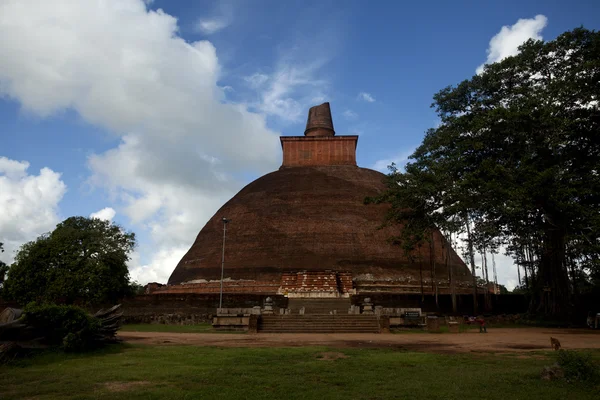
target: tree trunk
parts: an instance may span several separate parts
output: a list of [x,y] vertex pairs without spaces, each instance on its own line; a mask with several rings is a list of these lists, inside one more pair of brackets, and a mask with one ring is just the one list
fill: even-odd
[[527,262],[526,262],[524,270],[525,286],[529,291],[529,285],[528,272],[527,267],[533,268],[533,261],[531,255],[532,255],[527,246],[526,245],[524,252],[524,257]]
[[455,288],[455,284],[453,274],[453,266],[449,265],[450,253],[451,246],[452,240],[448,241],[444,238],[442,238],[443,252],[445,256],[445,267],[448,272],[449,276],[450,290],[451,290],[452,310],[453,314],[457,314],[457,302]]
[[551,316],[566,317],[570,309],[569,285],[567,272],[564,266],[565,252],[565,240],[566,234],[565,230],[550,222],[546,222],[546,228],[544,234],[543,249],[539,267],[536,285],[537,305],[536,311]]
[[576,273],[576,263],[573,257],[568,255],[565,258],[566,263],[567,263],[570,270],[571,278],[571,283],[573,290],[572,289],[573,296],[577,299],[579,294],[578,291],[578,286],[577,288],[578,281]]
[[482,267],[484,272],[486,284],[485,299],[485,307],[486,311],[490,311],[492,307],[491,302],[491,297],[489,287],[489,274],[487,262],[487,259],[486,248],[484,244],[482,252]]
[[472,272],[473,280],[473,299],[474,315],[476,315],[478,311],[477,296],[477,279],[475,262],[474,255],[473,244],[471,236],[470,223],[468,216],[465,216],[465,222],[467,233],[468,250],[469,254]]
[[[519,286],[521,286],[521,282],[520,265],[518,261],[516,263],[517,267],[518,282]],[[521,246],[521,251],[522,255],[523,255],[522,259],[523,261],[525,257],[525,253],[522,247]],[[518,258],[516,259],[518,260]]]
[[435,231],[431,230],[430,254],[431,268],[432,289],[434,290],[435,296],[436,309],[439,310],[438,291],[438,285],[436,279],[436,271],[435,248],[435,241],[434,232]]
[[422,304],[424,301],[424,293],[423,274],[423,257],[421,252],[421,248],[419,245],[419,265],[420,279],[421,299]]

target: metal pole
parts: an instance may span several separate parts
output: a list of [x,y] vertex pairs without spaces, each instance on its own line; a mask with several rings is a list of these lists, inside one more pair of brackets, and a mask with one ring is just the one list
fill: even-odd
[[223,235],[222,256],[221,276],[220,287],[220,292],[219,309],[222,309],[223,286],[224,273],[225,251],[226,229],[227,222],[230,222],[225,218],[223,218]]

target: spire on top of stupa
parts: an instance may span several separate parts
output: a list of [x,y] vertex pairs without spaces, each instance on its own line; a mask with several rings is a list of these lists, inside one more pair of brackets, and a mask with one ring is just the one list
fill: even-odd
[[308,114],[308,118],[305,132],[304,133],[305,136],[317,137],[334,136],[335,132],[333,126],[332,118],[329,102],[324,103],[310,108]]

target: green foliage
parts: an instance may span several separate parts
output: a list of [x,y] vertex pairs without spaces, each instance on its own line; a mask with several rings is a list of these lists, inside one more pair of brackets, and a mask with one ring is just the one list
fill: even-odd
[[[9,268],[7,264],[0,260],[0,294],[2,293],[2,289],[5,278]],[[1,243],[0,241],[0,252],[4,252],[3,245],[2,241]]]
[[486,67],[483,73],[441,91],[434,96],[434,106],[442,123],[437,128],[429,130],[402,173],[393,170],[389,176],[388,191],[378,199],[392,204],[391,220],[408,219],[410,232],[403,242],[409,245],[434,224],[444,231],[460,232],[463,226],[472,227],[468,240],[470,257],[474,248],[484,252],[505,244],[518,263],[528,269],[536,310],[553,315],[566,314],[573,281],[582,275],[575,271],[586,270],[591,277],[600,267],[600,190],[600,143],[597,138],[600,127],[600,32],[577,28],[549,42],[530,40],[522,45],[518,54]]
[[129,259],[129,254],[135,246],[135,237],[133,233],[125,233],[119,226],[103,220],[80,217],[71,217],[59,224],[53,232],[38,237],[35,241],[24,244],[16,255],[14,263],[9,270],[5,285],[6,297],[24,304],[33,301],[71,304],[77,302],[88,304],[112,303],[130,293],[129,274],[126,263]]
[[29,303],[24,310],[24,323],[30,326],[38,332],[42,333],[47,344],[61,347],[64,351],[84,351],[94,348],[97,344],[95,338],[99,328],[99,321],[90,315],[84,310],[75,306]]
[[590,354],[567,350],[562,350],[558,352],[557,361],[560,366],[563,370],[565,379],[570,382],[590,381],[595,382],[600,378],[600,373],[598,365],[597,366]]
[[133,295],[143,295],[145,294],[145,290],[144,286],[140,284],[136,281],[134,281],[130,283],[130,294]]

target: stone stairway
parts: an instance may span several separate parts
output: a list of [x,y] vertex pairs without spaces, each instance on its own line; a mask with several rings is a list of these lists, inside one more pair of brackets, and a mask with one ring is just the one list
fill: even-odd
[[299,314],[300,309],[304,307],[304,314],[330,314],[334,313],[338,315],[347,315],[351,304],[349,298],[288,298],[288,308],[291,310],[291,314]]
[[265,333],[380,333],[379,324],[376,315],[351,315],[347,314],[343,315],[307,314],[309,315],[262,315],[259,320],[258,327],[258,332]]

